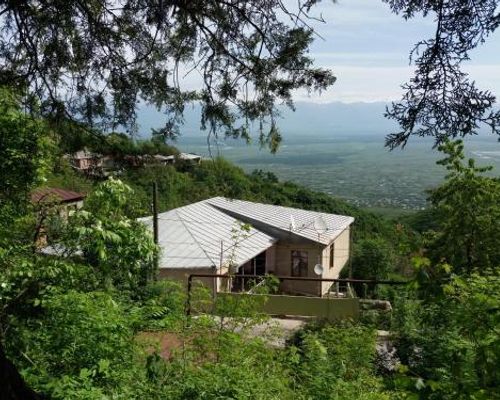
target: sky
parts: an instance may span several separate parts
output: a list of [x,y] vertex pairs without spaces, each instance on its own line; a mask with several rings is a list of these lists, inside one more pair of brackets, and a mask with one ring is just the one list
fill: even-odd
[[[331,69],[338,79],[335,85],[320,95],[309,96],[306,92],[296,93],[295,100],[325,103],[337,101],[346,102],[384,102],[400,99],[402,92],[401,85],[411,77],[412,69],[408,60],[409,51],[419,40],[431,37],[436,27],[431,15],[425,19],[421,17],[406,21],[400,16],[391,13],[388,5],[379,0],[339,0],[335,5],[330,0],[325,0],[313,10],[316,15],[322,15],[326,23],[314,23],[313,27],[322,38],[317,38],[311,48],[311,55],[315,60],[315,65]],[[491,90],[500,97],[500,28],[484,44],[470,53],[471,59],[463,67],[480,88]]]
[[[310,55],[315,61],[315,65],[331,69],[337,78],[337,82],[323,93],[310,95],[304,91],[296,92],[294,98],[297,103],[297,111],[301,110],[300,102],[315,103],[381,103],[380,114],[382,116],[385,104],[399,100],[403,93],[401,85],[408,81],[412,75],[413,67],[409,65],[409,52],[419,40],[432,37],[435,30],[435,23],[432,15],[426,18],[418,17],[407,21],[391,12],[388,5],[381,0],[338,0],[335,4],[330,0],[324,0],[312,9],[312,13],[316,16],[322,15],[326,23],[312,22],[313,27],[319,35],[310,48]],[[464,64],[464,70],[468,72],[479,88],[491,90],[500,100],[500,28],[483,44],[470,53],[471,60]],[[187,89],[198,89],[202,83],[200,76],[192,72],[182,80],[182,85]],[[152,125],[143,121],[157,121],[161,114],[151,109],[149,114],[142,110],[142,125],[147,126]],[[291,6],[295,5],[297,0],[284,0]],[[199,115],[194,120],[199,121]]]

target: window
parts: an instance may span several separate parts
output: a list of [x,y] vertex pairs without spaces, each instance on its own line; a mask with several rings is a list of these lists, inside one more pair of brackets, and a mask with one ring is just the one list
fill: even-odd
[[291,252],[291,268],[292,266],[291,275],[294,276],[308,276],[308,251],[299,251],[295,250]]
[[332,268],[334,267],[334,263],[335,249],[335,245],[333,242],[330,246],[329,257],[329,267]]

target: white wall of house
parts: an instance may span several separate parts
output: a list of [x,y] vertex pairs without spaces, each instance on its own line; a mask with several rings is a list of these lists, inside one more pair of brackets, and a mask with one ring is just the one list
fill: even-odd
[[[349,259],[350,251],[350,228],[348,227],[328,246],[325,247],[322,253],[322,263],[324,271],[322,277],[322,278],[337,279],[339,276],[341,271],[346,265]],[[322,295],[327,294],[329,287],[333,284],[330,282],[323,282],[321,291]],[[333,263],[331,263],[330,257],[332,245],[333,247]]]

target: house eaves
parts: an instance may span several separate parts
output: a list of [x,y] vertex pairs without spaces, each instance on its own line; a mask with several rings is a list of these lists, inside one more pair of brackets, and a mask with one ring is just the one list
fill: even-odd
[[[233,200],[222,197],[215,197],[205,201],[223,212],[228,213],[233,217],[254,224],[259,229],[267,233],[272,234],[277,230],[285,235],[326,245],[330,243],[354,222],[354,217],[319,212],[293,208],[239,200]],[[324,229],[319,229],[317,221],[321,221]]]
[[[159,245],[161,249],[160,268],[211,268],[231,264],[239,266],[271,247],[277,240],[271,236],[252,227],[248,231],[240,229],[241,222],[203,201],[158,214]],[[152,229],[152,217],[140,219]]]

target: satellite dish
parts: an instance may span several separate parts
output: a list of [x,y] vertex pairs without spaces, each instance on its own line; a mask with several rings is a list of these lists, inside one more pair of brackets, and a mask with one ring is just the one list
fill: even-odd
[[322,265],[318,263],[318,264],[315,265],[314,269],[314,273],[319,276],[321,276],[322,275],[324,270]]
[[296,225],[293,215],[290,215],[290,230],[293,231],[296,229]]
[[314,221],[314,229],[319,233],[323,233],[327,231],[328,230],[328,226],[327,225],[323,218],[320,216],[318,216]]

